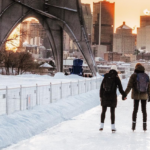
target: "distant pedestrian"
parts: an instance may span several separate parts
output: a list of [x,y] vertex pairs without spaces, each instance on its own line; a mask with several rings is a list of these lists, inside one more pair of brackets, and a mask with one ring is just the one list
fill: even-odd
[[104,76],[104,78],[101,85],[100,92],[100,96],[102,109],[101,118],[101,125],[99,130],[102,131],[104,127],[105,114],[108,106],[109,108],[110,106],[111,118],[111,126],[112,132],[114,132],[116,131],[115,124],[115,109],[117,105],[117,93],[116,95],[117,88],[118,86],[120,93],[124,96],[122,97],[126,97],[126,95],[124,91],[123,90],[121,82],[118,76],[117,67],[113,65],[111,70],[110,70],[108,74],[107,72]]
[[90,73],[89,77],[92,78],[92,75]]
[[136,128],[136,124],[137,114],[140,100],[141,102],[141,107],[143,115],[143,130],[146,131],[147,129],[147,109],[146,111],[147,100],[147,98],[149,102],[150,100],[150,89],[149,76],[145,73],[145,69],[143,65],[139,63],[137,63],[135,67],[135,71],[134,72],[131,76],[128,83],[127,87],[125,91],[126,94],[128,94],[132,88],[131,98],[134,100],[133,103],[134,105],[132,117],[132,130],[134,131]]
[[66,76],[69,75],[65,70],[65,74]]

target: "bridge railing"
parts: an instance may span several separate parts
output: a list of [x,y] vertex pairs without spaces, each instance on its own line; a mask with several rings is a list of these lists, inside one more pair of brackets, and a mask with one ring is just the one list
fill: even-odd
[[4,89],[0,89],[0,115],[4,115],[6,114],[8,115],[13,113],[17,111],[20,111],[32,109],[34,107],[40,105],[45,105],[56,102],[57,101],[61,99],[66,98],[70,96],[73,96],[88,92],[100,88],[100,83],[101,85],[102,78],[98,77],[100,78],[88,78],[76,81],[68,82],[55,83],[51,83],[48,85],[38,85],[38,84],[34,86],[26,87],[21,86],[16,88],[11,88],[7,87]]

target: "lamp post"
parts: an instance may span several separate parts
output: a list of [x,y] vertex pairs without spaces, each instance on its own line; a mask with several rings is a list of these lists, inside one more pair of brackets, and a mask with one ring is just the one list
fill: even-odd
[[[137,57],[137,55],[141,52],[138,49],[135,49],[133,55],[136,55],[136,57]],[[137,58],[136,59],[137,59]]]
[[145,51],[142,52],[142,61],[143,59],[144,58],[146,57],[144,57]]

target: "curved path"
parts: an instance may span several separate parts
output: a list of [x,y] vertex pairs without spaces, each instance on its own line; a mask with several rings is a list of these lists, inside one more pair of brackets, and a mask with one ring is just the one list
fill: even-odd
[[116,112],[116,123],[117,133],[111,133],[110,118],[110,113],[108,108],[106,118],[105,127],[103,132],[99,132],[99,118],[101,107],[99,106],[92,109],[88,111],[83,114],[76,117],[71,120],[62,123],[54,127],[47,130],[39,135],[27,140],[21,142],[16,145],[9,147],[4,150],[99,150],[97,149],[104,150],[146,150],[150,149],[150,103],[148,103],[148,131],[144,133],[142,129],[142,117],[141,108],[139,108],[137,124],[137,128],[135,132],[132,132],[131,127],[131,122],[133,102],[129,97],[127,101],[122,101],[120,96],[118,106]]

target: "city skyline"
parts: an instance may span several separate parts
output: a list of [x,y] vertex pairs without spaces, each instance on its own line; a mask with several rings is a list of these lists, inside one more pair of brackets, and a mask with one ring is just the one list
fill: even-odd
[[[145,15],[144,12],[145,8],[146,9],[150,11],[150,4],[149,0],[143,0],[145,1],[140,0],[136,1],[138,0],[108,0],[113,3],[114,1],[115,3],[115,32],[117,27],[118,27],[125,21],[127,25],[131,27],[132,28],[137,27],[135,28],[140,27],[140,17],[141,15]],[[98,2],[101,0],[81,0],[83,4],[84,3],[88,3],[91,4],[92,12],[93,10],[93,2]],[[137,29],[136,28],[133,32],[133,33],[137,33]]]

